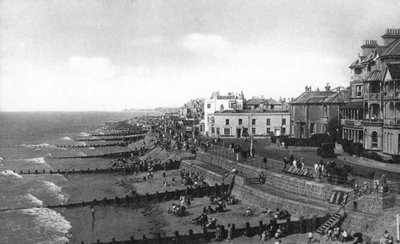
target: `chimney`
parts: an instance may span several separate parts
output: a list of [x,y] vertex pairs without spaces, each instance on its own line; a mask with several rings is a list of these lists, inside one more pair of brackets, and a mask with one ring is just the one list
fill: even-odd
[[366,43],[361,46],[361,55],[365,57],[366,56],[372,52],[377,46],[377,41],[375,40],[367,40],[364,42]]
[[386,29],[386,33],[382,36],[382,38],[384,42],[384,46],[388,46],[389,45],[398,38],[400,38],[400,29]]
[[327,85],[325,87],[325,91],[330,91],[331,86],[330,86],[328,82]]

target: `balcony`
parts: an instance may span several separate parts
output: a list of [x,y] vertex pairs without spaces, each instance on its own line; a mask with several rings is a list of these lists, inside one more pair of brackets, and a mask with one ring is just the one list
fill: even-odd
[[364,119],[363,121],[363,125],[368,126],[382,126],[383,124],[383,119]]
[[400,127],[400,119],[385,119],[384,122],[384,126],[387,127]]
[[344,126],[349,126],[362,127],[362,121],[360,120],[345,119],[341,119],[341,125]]
[[400,93],[390,93],[392,94],[388,94],[384,96],[384,100],[400,100]]
[[381,93],[366,93],[368,94],[364,94],[364,100],[369,100],[367,101],[374,100],[381,100],[382,96]]

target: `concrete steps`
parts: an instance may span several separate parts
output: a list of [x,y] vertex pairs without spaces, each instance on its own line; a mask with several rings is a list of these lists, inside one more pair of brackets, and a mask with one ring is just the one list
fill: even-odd
[[317,233],[321,235],[326,234],[329,229],[339,222],[341,216],[340,213],[336,213],[331,217],[322,225],[317,229],[316,233]]

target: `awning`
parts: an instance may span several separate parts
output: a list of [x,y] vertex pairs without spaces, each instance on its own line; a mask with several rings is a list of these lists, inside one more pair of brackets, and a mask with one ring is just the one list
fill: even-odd
[[339,108],[343,110],[354,109],[363,109],[363,101],[359,101],[357,102],[351,102],[344,105]]

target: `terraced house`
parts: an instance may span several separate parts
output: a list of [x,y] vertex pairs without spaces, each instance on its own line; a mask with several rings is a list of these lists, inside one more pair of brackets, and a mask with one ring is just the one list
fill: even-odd
[[383,45],[379,45],[376,40],[367,40],[361,47],[361,53],[350,66],[352,76],[350,82],[350,102],[341,108],[341,112],[342,138],[357,143],[361,143],[364,149],[381,152],[387,155],[396,157],[400,155],[400,29],[387,29],[385,33],[382,37],[383,41]]

